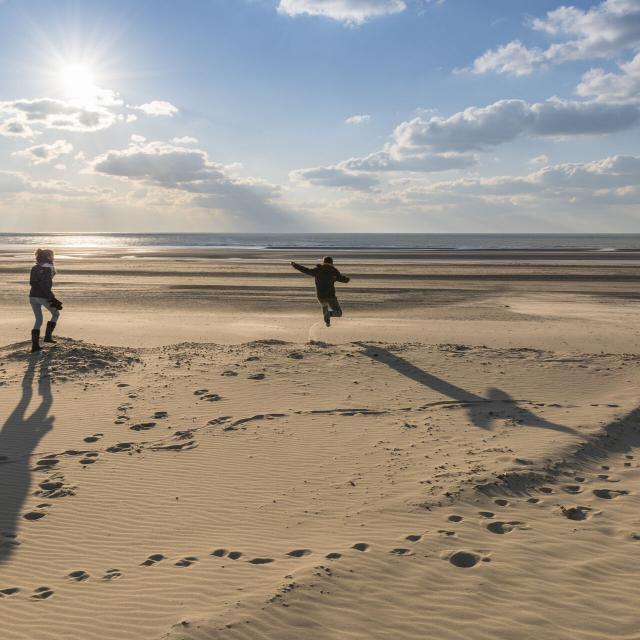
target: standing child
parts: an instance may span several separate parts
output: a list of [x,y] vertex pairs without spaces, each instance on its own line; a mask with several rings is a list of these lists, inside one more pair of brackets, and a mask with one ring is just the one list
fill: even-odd
[[38,249],[35,254],[36,264],[31,268],[30,283],[30,302],[35,318],[35,323],[32,333],[32,353],[41,350],[40,341],[40,331],[43,321],[42,306],[51,313],[51,320],[47,322],[44,342],[56,344],[52,336],[63,305],[54,296],[52,290],[52,282],[55,275],[54,258],[54,251],[46,249]]
[[324,257],[322,264],[318,264],[313,268],[308,268],[292,261],[290,265],[299,271],[315,278],[315,283],[318,300],[322,308],[324,320],[327,327],[329,327],[331,322],[331,317],[342,317],[342,310],[336,296],[335,282],[347,283],[351,280],[342,274],[335,268],[331,257]]

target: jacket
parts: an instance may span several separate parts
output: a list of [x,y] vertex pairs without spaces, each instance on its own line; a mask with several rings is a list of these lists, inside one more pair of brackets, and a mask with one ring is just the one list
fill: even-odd
[[53,270],[49,267],[45,267],[39,264],[35,264],[31,269],[30,282],[31,287],[29,297],[34,297],[43,298],[49,300],[53,298],[52,286],[53,278]]
[[296,263],[292,263],[292,267],[305,274],[314,277],[315,281],[316,290],[318,298],[323,299],[336,297],[335,282],[347,283],[351,280],[348,277],[344,276],[331,264],[319,264],[312,268],[305,267]]

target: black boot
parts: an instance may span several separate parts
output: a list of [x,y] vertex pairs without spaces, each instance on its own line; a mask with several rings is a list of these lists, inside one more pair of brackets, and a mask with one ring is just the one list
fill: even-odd
[[31,352],[34,353],[40,350],[41,350],[40,341],[40,332],[38,329],[34,329],[31,333],[32,339],[32,347]]
[[56,342],[52,337],[53,330],[54,330],[56,326],[56,322],[49,321],[46,326],[46,330],[44,340],[44,342],[48,343],[52,343],[55,344]]

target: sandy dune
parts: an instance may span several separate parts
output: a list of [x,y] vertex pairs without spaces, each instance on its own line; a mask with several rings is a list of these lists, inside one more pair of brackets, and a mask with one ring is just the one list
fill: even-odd
[[[8,344],[0,350],[0,607],[4,639],[251,639],[514,638],[593,639],[638,637],[640,494],[637,328],[629,320],[636,310],[630,283],[620,285],[628,297],[603,296],[596,281],[589,292],[551,290],[551,299],[532,289],[503,289],[431,308],[409,303],[378,326],[378,341],[364,336],[375,321],[367,302],[329,329],[316,325],[315,306],[292,318],[290,303],[272,315],[288,337],[224,343],[174,340],[182,328],[186,332],[199,303],[194,298],[177,325],[166,326],[172,344],[160,346],[153,337],[128,338],[123,323],[109,329],[97,306],[64,317],[63,334],[76,322],[111,339],[63,340],[35,357],[26,353],[26,342]],[[247,302],[238,313],[250,316],[259,335],[260,317]],[[19,308],[9,286],[5,309]],[[316,340],[298,339],[299,323]],[[468,339],[442,340],[448,332]],[[128,307],[117,302],[122,320]],[[140,314],[156,311],[141,304]]]

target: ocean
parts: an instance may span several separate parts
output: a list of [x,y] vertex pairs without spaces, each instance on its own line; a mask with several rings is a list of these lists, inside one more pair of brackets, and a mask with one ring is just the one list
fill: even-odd
[[164,247],[183,248],[312,249],[382,249],[414,250],[418,249],[443,250],[515,250],[519,249],[542,250],[640,251],[640,234],[440,234],[424,233],[408,234],[386,233],[337,233],[333,234],[301,233],[290,234],[208,233],[47,233],[42,234],[24,233],[0,233],[0,249],[39,246],[77,248],[151,249]]

